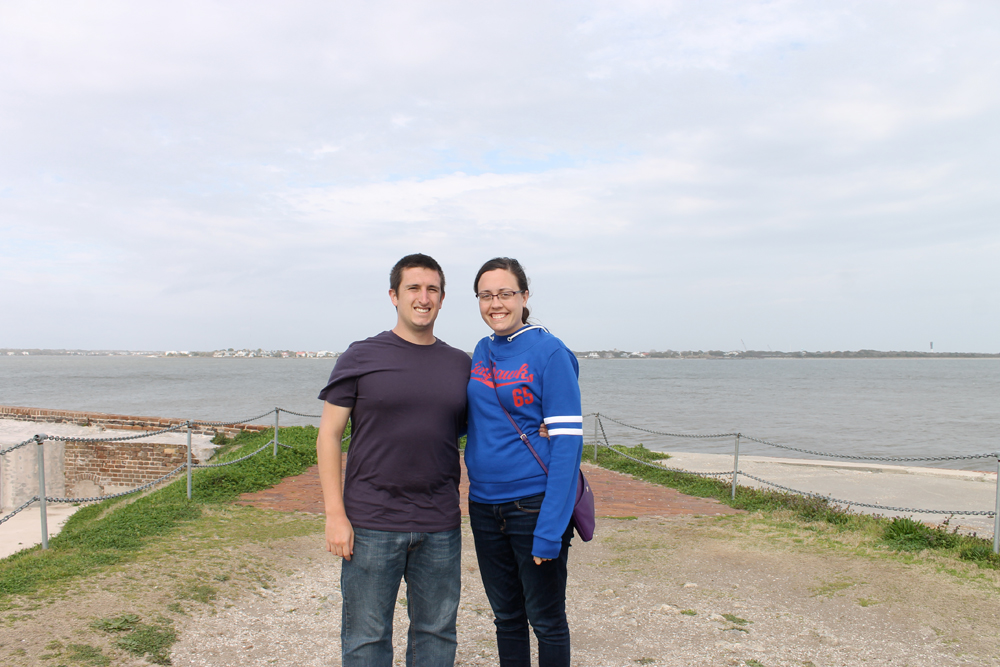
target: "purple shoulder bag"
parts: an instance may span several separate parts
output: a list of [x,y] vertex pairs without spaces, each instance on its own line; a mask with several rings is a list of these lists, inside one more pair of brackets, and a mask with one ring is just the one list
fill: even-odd
[[[595,527],[595,509],[594,496],[588,481],[582,471],[578,469],[578,480],[575,503],[572,514],[571,522],[580,538],[585,542],[592,540]],[[491,359],[491,369],[493,376],[494,389],[501,408],[518,433],[521,440],[528,448],[544,472],[548,476],[548,469],[532,446],[526,434],[522,431],[513,418],[503,405],[496,387],[496,368]]]

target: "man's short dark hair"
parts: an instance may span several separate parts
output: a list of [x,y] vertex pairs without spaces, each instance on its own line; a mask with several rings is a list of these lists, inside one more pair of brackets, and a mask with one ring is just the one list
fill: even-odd
[[445,277],[442,269],[436,260],[429,256],[421,253],[416,253],[404,257],[395,264],[390,273],[390,288],[398,294],[402,278],[402,273],[404,269],[411,268],[424,268],[437,271],[440,277],[440,285],[441,293],[444,294],[445,290]]

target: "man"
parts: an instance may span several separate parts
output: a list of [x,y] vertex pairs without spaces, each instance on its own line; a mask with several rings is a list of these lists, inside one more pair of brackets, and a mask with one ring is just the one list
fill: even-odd
[[[434,324],[445,297],[445,280],[440,265],[428,255],[416,254],[403,257],[391,270],[389,296],[398,313],[395,328],[351,345],[340,357],[320,398],[325,401],[316,448],[326,513],[327,550],[342,558],[341,587],[343,597],[341,638],[343,665],[371,667],[392,664],[392,621],[401,579],[405,579],[410,630],[407,639],[406,664],[422,666],[453,665],[457,643],[455,624],[460,593],[461,523],[459,492],[460,470],[458,440],[466,422],[466,390],[470,374],[470,357],[434,337]],[[344,485],[341,489],[341,439],[349,418],[353,427]]]

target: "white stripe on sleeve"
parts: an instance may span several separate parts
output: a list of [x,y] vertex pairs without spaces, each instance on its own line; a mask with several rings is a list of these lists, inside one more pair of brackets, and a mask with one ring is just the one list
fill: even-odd
[[550,437],[560,435],[572,435],[583,436],[583,428],[577,428],[576,429],[570,428],[558,428],[556,429],[549,429],[548,433]]
[[552,416],[543,419],[545,424],[562,423],[582,423],[582,416]]

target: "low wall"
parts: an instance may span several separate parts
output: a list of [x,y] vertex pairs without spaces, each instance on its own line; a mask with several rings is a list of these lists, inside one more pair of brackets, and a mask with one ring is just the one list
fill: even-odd
[[[46,496],[80,498],[108,495],[131,489],[161,477],[186,461],[187,451],[184,445],[156,442],[156,435],[149,438],[116,442],[76,442],[46,441],[44,445],[46,489]],[[46,423],[63,423],[129,431],[146,431],[163,429],[185,423],[187,419],[176,419],[10,406],[0,406],[0,419]],[[30,444],[0,457],[0,509],[11,510],[36,495],[38,491],[37,445]],[[242,430],[258,432],[271,428],[265,424],[238,424],[231,426],[194,426],[191,432],[204,436],[212,436],[221,432],[232,438]],[[195,455],[192,462],[202,462]]]
[[[7,419],[45,423],[71,423],[83,426],[101,426],[118,430],[159,430],[185,423],[188,419],[183,419],[122,415],[80,411],[70,411],[14,406],[0,406],[0,419]],[[194,426],[192,433],[211,435],[221,432],[232,438],[241,431],[246,430],[258,432],[271,427],[266,424],[238,424],[231,426]]]

